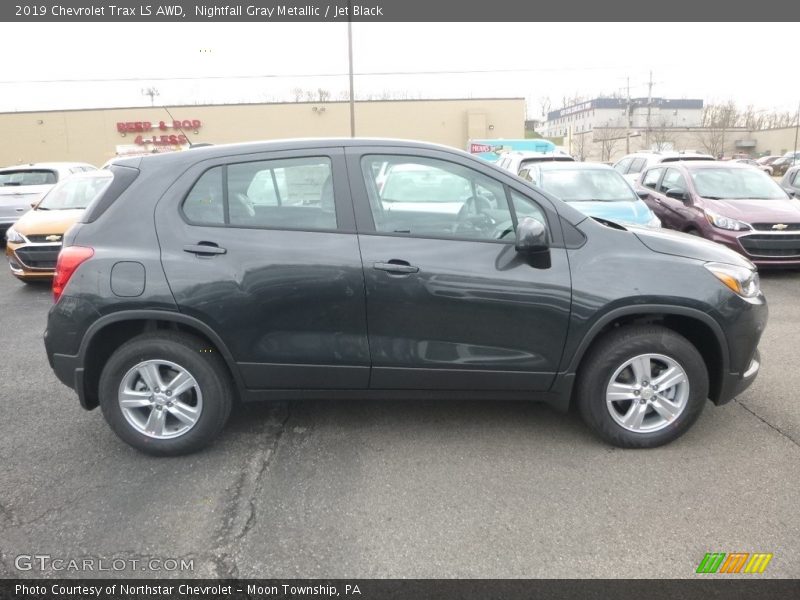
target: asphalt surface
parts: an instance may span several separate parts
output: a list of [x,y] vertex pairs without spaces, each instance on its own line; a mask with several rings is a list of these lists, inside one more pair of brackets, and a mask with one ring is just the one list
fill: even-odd
[[[764,367],[753,388],[724,408],[709,404],[693,430],[672,445],[651,451],[619,451],[595,439],[575,415],[561,415],[544,406],[518,402],[300,402],[252,405],[237,409],[219,442],[200,454],[174,459],[155,459],[138,453],[116,439],[98,411],[83,412],[73,392],[59,383],[48,366],[41,339],[51,298],[48,287],[22,285],[4,269],[0,277],[0,402],[0,577],[112,576],[367,577],[691,577],[706,552],[770,552],[775,555],[762,577],[800,577],[800,518],[797,505],[800,476],[800,371],[799,272],[764,274],[762,284],[771,306],[770,322],[761,346]],[[53,559],[94,558],[94,572],[14,567],[19,555],[48,555]],[[192,569],[148,571],[139,566],[149,558],[190,561]]]

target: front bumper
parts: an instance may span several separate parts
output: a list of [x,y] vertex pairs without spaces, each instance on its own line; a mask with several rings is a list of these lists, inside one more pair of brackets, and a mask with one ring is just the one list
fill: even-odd
[[767,231],[753,231],[722,233],[712,230],[707,239],[722,244],[744,256],[759,267],[800,267],[800,231],[794,231],[786,233],[775,233]]
[[731,401],[750,387],[756,378],[760,370],[762,364],[760,354],[757,349],[754,355],[744,373],[726,373],[723,379],[719,396],[716,402],[717,405],[725,404]]
[[6,243],[6,254],[12,274],[16,277],[23,280],[47,280],[53,277],[55,270],[55,262],[62,245],[61,243],[10,243]]

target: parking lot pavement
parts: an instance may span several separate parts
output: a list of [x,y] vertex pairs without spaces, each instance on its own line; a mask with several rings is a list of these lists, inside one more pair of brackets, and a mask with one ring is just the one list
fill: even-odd
[[[765,274],[762,283],[770,303],[770,322],[761,346],[764,368],[755,385],[737,401],[718,409],[709,404],[697,425],[675,444],[651,451],[626,451],[608,447],[593,437],[575,415],[564,416],[537,404],[476,402],[296,402],[239,407],[221,439],[207,451],[179,459],[155,459],[139,454],[116,440],[99,413],[80,410],[74,393],[59,383],[47,365],[41,338],[51,297],[48,288],[22,285],[4,271],[0,277],[2,421],[0,425],[0,576],[79,576],[93,573],[14,568],[18,555],[47,554],[54,558],[95,558],[128,560],[120,574],[142,576],[357,577],[691,577],[705,552],[773,552],[765,577],[800,577],[800,518],[796,507],[800,470],[800,411],[795,390],[800,389],[800,321],[796,301],[800,272]],[[193,560],[193,569],[151,573],[128,561],[147,558]]]

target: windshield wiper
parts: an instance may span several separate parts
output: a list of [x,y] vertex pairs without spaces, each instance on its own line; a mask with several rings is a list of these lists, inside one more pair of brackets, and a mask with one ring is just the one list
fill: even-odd
[[52,209],[45,207],[40,206],[36,207],[36,210],[50,210]]

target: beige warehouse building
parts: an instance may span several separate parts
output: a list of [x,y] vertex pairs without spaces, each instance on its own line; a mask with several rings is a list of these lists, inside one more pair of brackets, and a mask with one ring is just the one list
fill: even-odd
[[[149,107],[33,112],[0,113],[0,166],[47,161],[85,161],[99,166],[119,154],[170,149],[183,140],[178,136],[185,135],[192,142],[226,143],[298,137],[350,137],[350,107],[348,102],[299,102],[293,103],[171,106],[167,108]],[[355,127],[357,137],[386,137],[422,140],[465,149],[470,138],[524,138],[525,104],[524,98],[487,99],[368,101],[355,103]]]

